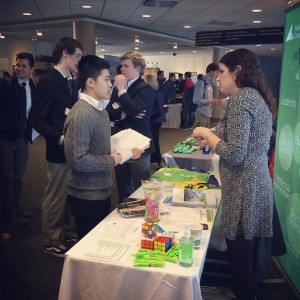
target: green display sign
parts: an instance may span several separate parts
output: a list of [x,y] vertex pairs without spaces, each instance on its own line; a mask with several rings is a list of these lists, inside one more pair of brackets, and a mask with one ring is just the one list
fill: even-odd
[[296,290],[300,293],[300,17],[300,2],[286,11],[286,20],[284,36],[284,42],[279,103],[279,108],[275,158],[274,189],[275,200],[287,248],[287,254],[277,258],[279,263],[294,286]]

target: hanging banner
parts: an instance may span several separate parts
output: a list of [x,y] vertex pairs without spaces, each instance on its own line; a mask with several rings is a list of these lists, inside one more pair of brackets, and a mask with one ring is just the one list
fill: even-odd
[[284,45],[280,89],[278,123],[277,127],[274,182],[274,192],[275,200],[287,248],[287,254],[277,258],[279,263],[294,286],[296,290],[300,293],[300,17],[300,2],[286,11],[286,16],[284,38]]
[[283,35],[284,27],[271,27],[269,28],[251,28],[247,29],[227,30],[223,31],[201,32],[196,33],[195,45],[199,47],[208,46],[219,46],[238,45],[261,44],[282,44],[283,40]]

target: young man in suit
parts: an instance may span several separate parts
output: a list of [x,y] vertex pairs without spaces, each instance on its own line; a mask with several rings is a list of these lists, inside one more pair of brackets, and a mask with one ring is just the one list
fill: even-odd
[[39,81],[36,92],[32,110],[32,125],[46,140],[46,153],[48,184],[45,190],[42,207],[42,217],[43,229],[45,237],[44,252],[56,256],[63,256],[68,249],[67,244],[76,241],[76,231],[74,221],[66,201],[66,188],[65,179],[69,170],[64,153],[64,141],[63,128],[65,120],[73,105],[78,99],[78,87],[76,83],[72,78],[71,71],[77,69],[78,62],[81,58],[83,49],[82,45],[76,40],[68,37],[64,37],[58,42],[53,51],[53,58],[55,66],[50,72]]
[[[117,75],[114,82],[115,87],[113,91],[109,104],[106,108],[110,116],[110,120],[114,122],[114,132],[130,128],[152,139],[150,124],[150,118],[152,113],[154,101],[154,92],[150,85],[145,82],[140,76],[143,75],[146,64],[144,59],[141,54],[135,51],[131,51],[124,54],[120,57],[121,61],[121,74]],[[116,179],[119,198],[119,202],[123,202],[123,199],[131,195],[135,190],[141,186],[141,180],[147,180],[150,176],[150,154],[156,150],[151,139],[150,147],[143,153],[139,159],[131,159],[121,165],[115,166]]]
[[4,222],[20,225],[24,225],[29,223],[28,219],[32,216],[23,210],[19,206],[22,194],[22,179],[25,173],[28,160],[28,141],[31,141],[31,129],[29,119],[32,101],[32,96],[34,92],[35,86],[30,77],[34,67],[35,60],[31,53],[24,52],[16,54],[15,71],[13,78],[0,78],[0,172],[0,195],[1,207],[4,219]]

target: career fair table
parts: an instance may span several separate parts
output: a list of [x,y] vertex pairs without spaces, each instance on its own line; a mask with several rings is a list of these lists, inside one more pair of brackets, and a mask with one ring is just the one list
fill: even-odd
[[[217,204],[213,207],[181,207],[163,204],[164,200],[171,196],[172,192],[164,191],[160,205],[161,214],[159,226],[168,232],[176,232],[176,240],[183,236],[184,224],[187,222],[207,224],[207,230],[203,230],[199,249],[194,249],[194,258],[192,267],[184,268],[175,263],[165,262],[165,267],[133,267],[134,259],[132,254],[137,252],[141,244],[141,225],[145,222],[144,217],[124,218],[116,209],[72,248],[66,254],[62,275],[59,296],[59,300],[137,299],[141,300],[158,299],[196,299],[202,299],[200,281],[214,220],[221,197],[221,190],[206,190],[206,199]],[[135,198],[144,198],[144,192],[142,186],[130,197]]]
[[[162,158],[166,166],[172,168],[178,168],[190,170],[194,170],[198,172],[206,172],[210,171],[211,172],[218,173],[219,156],[212,151],[209,151],[209,153],[203,153],[203,151],[199,146],[195,146],[197,144],[193,138],[189,137],[187,139],[178,144],[172,149],[167,152],[168,153],[163,154]],[[173,150],[176,148],[178,149],[177,145],[182,145],[183,148],[186,148],[186,144],[190,150],[194,150],[190,153],[187,153],[175,151]]]
[[162,125],[163,128],[173,128],[178,129],[180,128],[181,120],[181,114],[182,104],[180,103],[176,103],[178,104],[169,104],[167,105],[168,111],[165,115],[166,115],[166,123],[165,121]]

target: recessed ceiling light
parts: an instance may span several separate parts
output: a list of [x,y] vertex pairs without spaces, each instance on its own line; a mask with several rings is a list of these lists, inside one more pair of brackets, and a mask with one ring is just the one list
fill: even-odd
[[160,53],[162,54],[166,52],[161,51]]
[[177,49],[178,48],[177,43],[174,43],[173,45],[173,49]]
[[28,12],[24,12],[23,15],[26,16],[31,16],[32,14]]
[[276,48],[272,48],[269,50],[274,51],[276,50]]
[[259,44],[257,44],[256,47],[261,47],[261,45]]
[[191,28],[191,26],[189,25],[184,25],[184,28]]
[[93,7],[90,5],[82,5],[82,8],[87,9],[89,9]]
[[197,51],[195,50],[191,51],[194,53],[197,53]]
[[145,14],[141,16],[144,18],[150,18],[152,16],[148,14]]
[[256,20],[252,22],[255,24],[257,23],[257,24],[262,22],[260,20]]
[[263,10],[259,9],[252,9],[252,12],[257,13],[257,12],[261,12]]
[[37,29],[37,34],[36,32],[37,36],[43,36],[43,34],[41,30],[39,29]]

